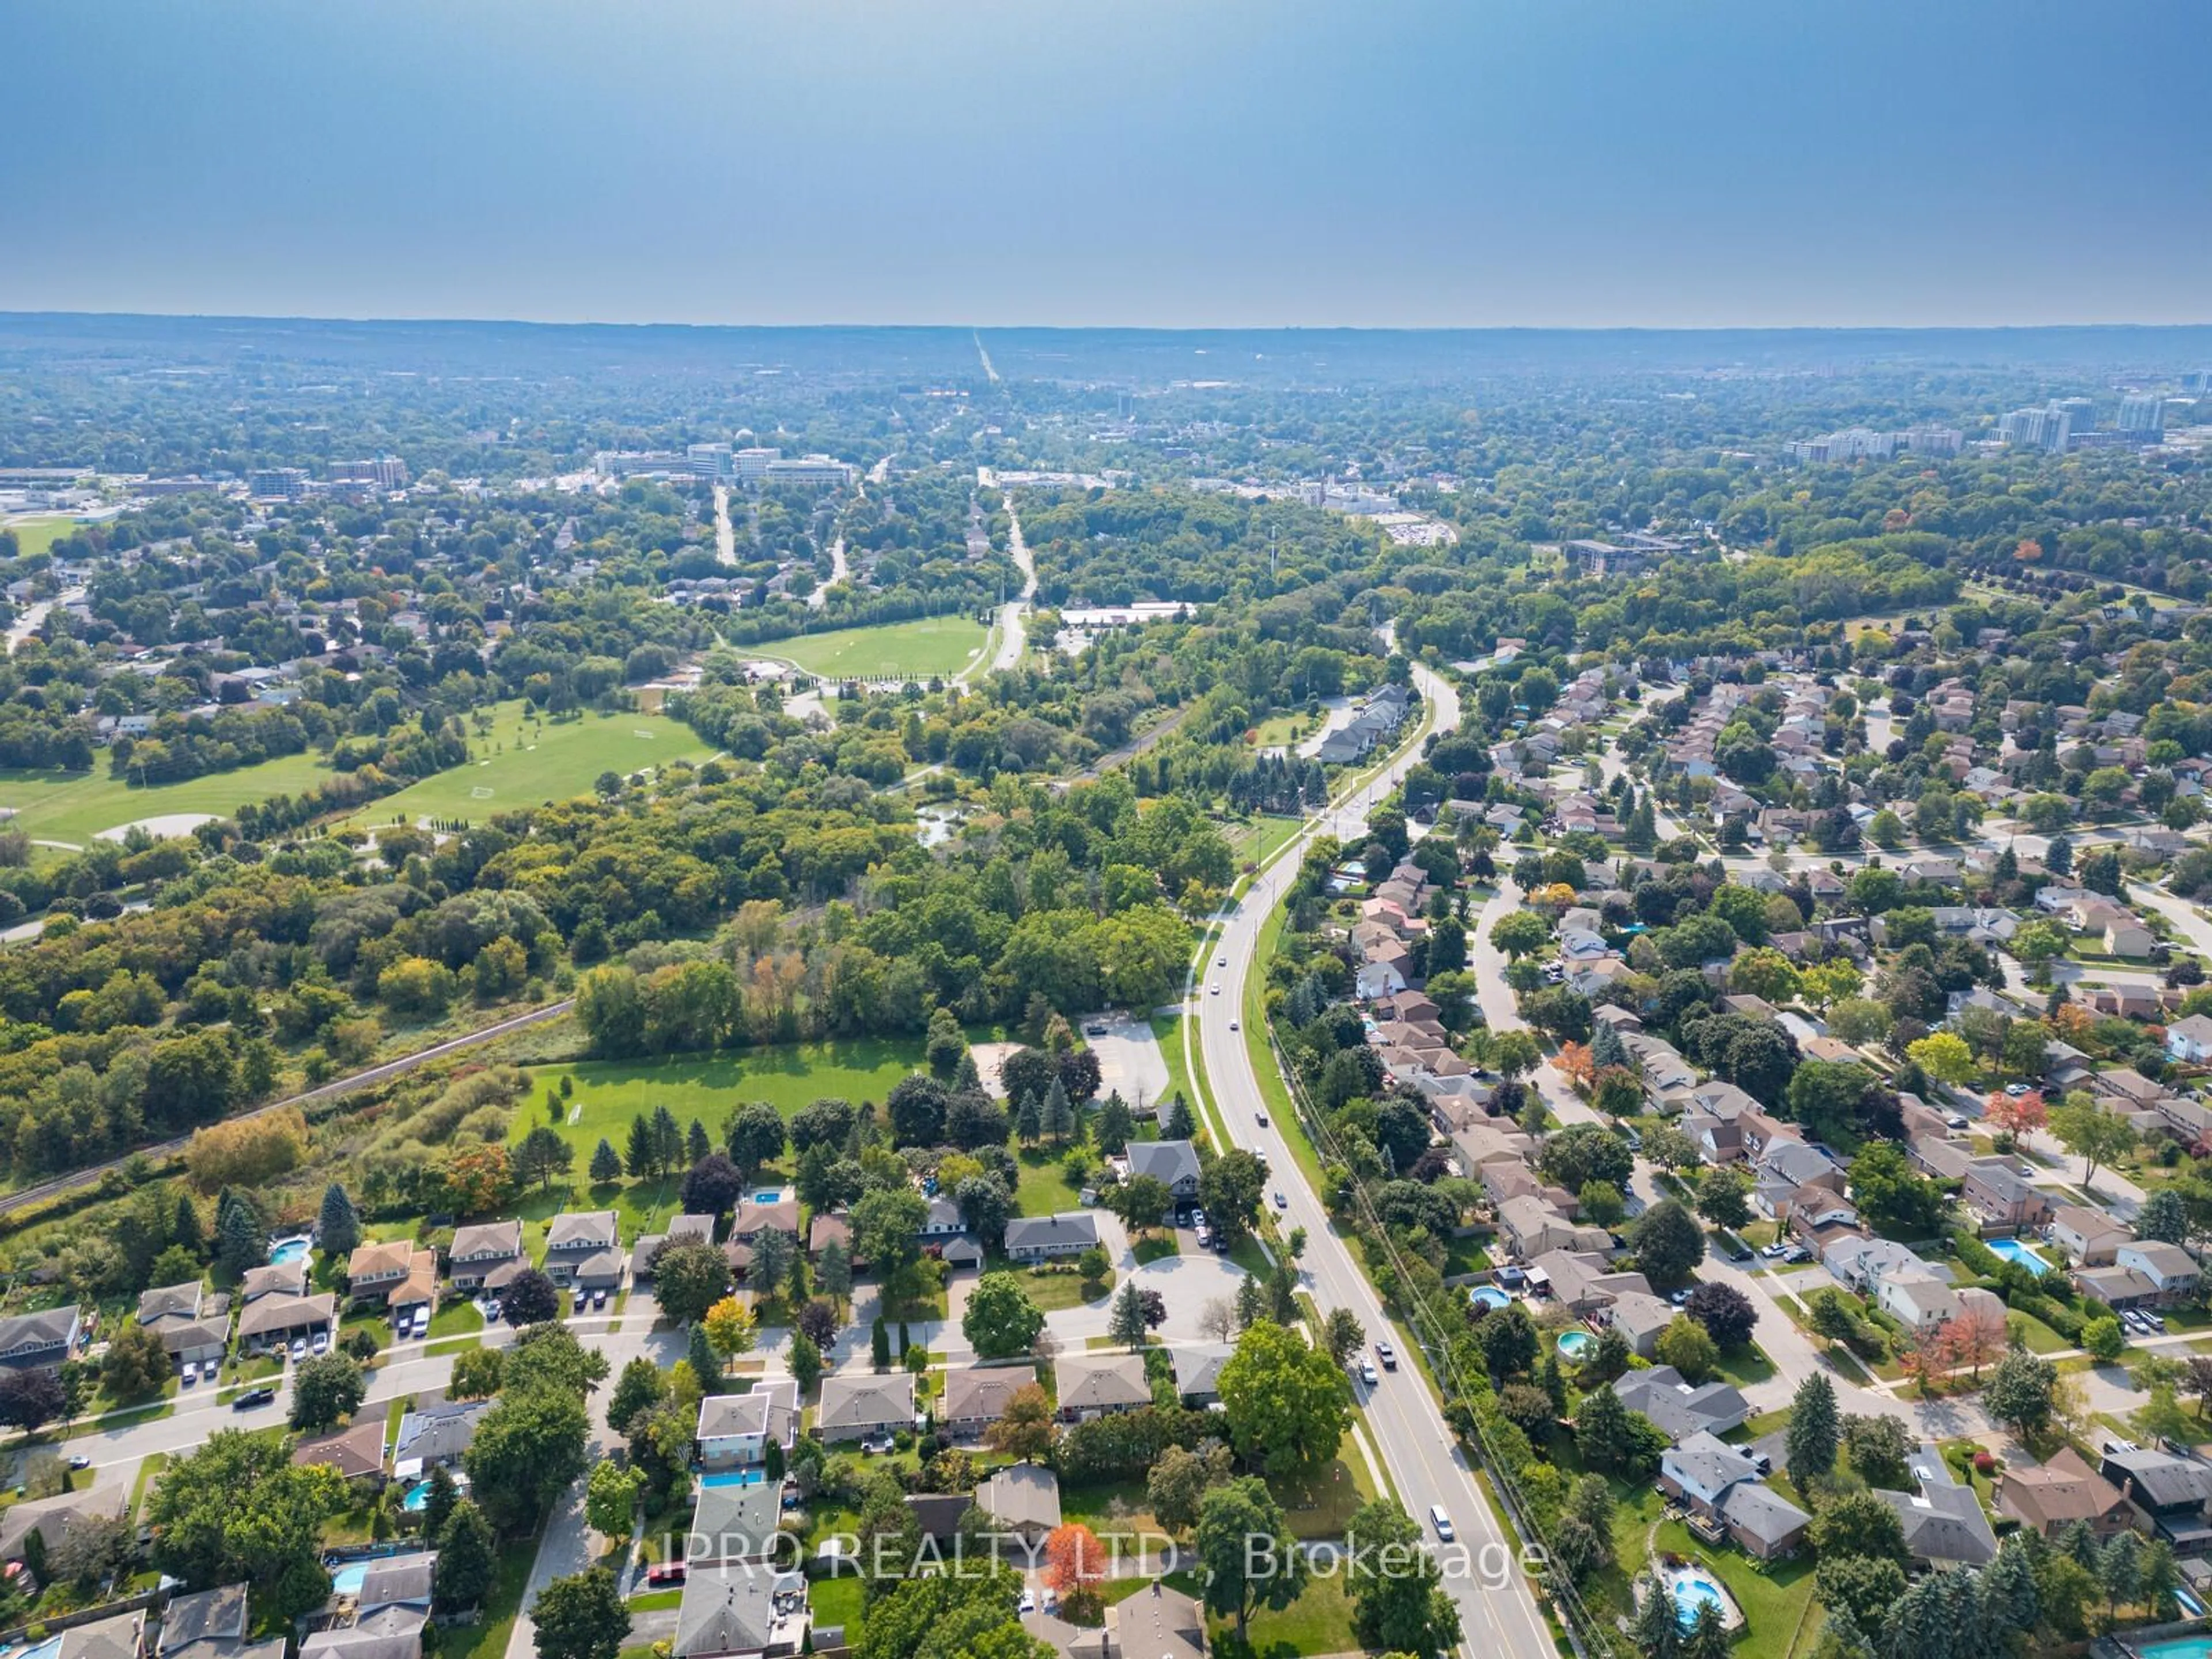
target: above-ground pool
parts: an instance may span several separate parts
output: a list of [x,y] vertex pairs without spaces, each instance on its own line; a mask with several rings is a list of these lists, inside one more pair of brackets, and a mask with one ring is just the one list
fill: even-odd
[[283,1239],[272,1244],[267,1258],[271,1265],[283,1265],[306,1260],[311,1249],[311,1239],[303,1236]]
[[354,1562],[337,1568],[332,1574],[333,1593],[340,1596],[358,1596],[365,1580],[368,1564],[364,1562]]
[[1561,1333],[1557,1339],[1557,1346],[1560,1353],[1571,1360],[1581,1360],[1595,1345],[1595,1340],[1589,1333],[1580,1330],[1569,1330]]
[[1474,1287],[1469,1291],[1470,1297],[1474,1302],[1491,1309],[1502,1309],[1510,1304],[1511,1298],[1508,1293],[1497,1286],[1486,1285]]
[[1704,1608],[1710,1606],[1715,1608],[1725,1623],[1734,1622],[1734,1605],[1729,1595],[1715,1576],[1702,1567],[1686,1565],[1668,1569],[1664,1576],[1670,1593],[1675,1601],[1678,1627],[1687,1632],[1698,1623]]
[[2030,1247],[2015,1237],[1996,1237],[1984,1241],[1988,1249],[2008,1263],[2021,1266],[2038,1273],[2045,1272],[2050,1265]]
[[742,1487],[763,1483],[765,1472],[758,1468],[744,1469],[709,1473],[702,1475],[700,1484],[705,1487]]

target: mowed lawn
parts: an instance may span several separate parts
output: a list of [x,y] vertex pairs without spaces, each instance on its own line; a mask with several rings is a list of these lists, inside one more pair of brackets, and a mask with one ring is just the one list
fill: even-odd
[[664,1104],[685,1127],[696,1116],[719,1144],[723,1121],[737,1105],[766,1100],[788,1117],[817,1098],[836,1097],[882,1105],[892,1086],[922,1063],[921,1044],[878,1039],[844,1041],[644,1061],[584,1061],[532,1067],[531,1102],[516,1114],[510,1137],[517,1143],[531,1128],[546,1121],[544,1093],[567,1074],[574,1083],[560,1130],[579,1153],[578,1176],[601,1136],[623,1151],[633,1118]]
[[611,770],[622,775],[678,761],[702,762],[714,752],[690,727],[659,714],[586,711],[577,719],[525,721],[519,700],[495,705],[490,737],[477,738],[471,720],[471,760],[373,803],[352,817],[355,823],[387,823],[400,817],[411,823],[422,819],[486,821],[494,814],[590,793],[600,774]]
[[228,817],[242,805],[280,794],[301,793],[335,776],[320,756],[307,752],[174,783],[140,787],[108,776],[106,754],[101,753],[91,772],[0,770],[0,805],[16,809],[12,825],[33,838],[86,845],[100,832],[146,818],[183,813]]
[[906,675],[948,676],[961,671],[984,645],[988,629],[966,617],[943,617],[866,628],[839,629],[775,641],[752,649],[750,653],[786,659],[809,673],[825,678]]
[[21,556],[28,556],[45,552],[57,541],[74,532],[78,527],[75,520],[66,515],[14,520],[0,526],[15,535]]

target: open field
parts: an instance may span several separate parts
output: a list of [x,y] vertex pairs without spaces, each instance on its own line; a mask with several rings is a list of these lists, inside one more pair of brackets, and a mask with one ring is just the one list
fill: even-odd
[[0,526],[12,532],[16,538],[21,555],[27,556],[46,552],[54,542],[73,532],[77,526],[72,516],[64,515],[31,517],[9,520]]
[[987,644],[988,629],[966,617],[926,617],[873,627],[834,630],[779,641],[747,650],[744,654],[787,659],[811,674],[828,678],[845,676],[951,675],[963,669]]
[[516,1142],[545,1118],[543,1093],[566,1073],[574,1080],[561,1131],[579,1152],[579,1170],[602,1135],[623,1150],[634,1117],[665,1103],[681,1124],[696,1116],[719,1140],[722,1120],[738,1104],[764,1099],[788,1116],[817,1098],[831,1096],[882,1103],[894,1085],[921,1064],[921,1046],[877,1038],[639,1061],[581,1061],[532,1067],[531,1103],[516,1113],[510,1136]]
[[108,776],[105,754],[90,772],[0,770],[0,805],[17,810],[12,824],[33,838],[88,845],[100,831],[146,818],[178,815],[229,816],[241,805],[282,793],[298,793],[334,775],[319,756],[307,752],[174,783],[141,787]]
[[471,738],[471,760],[369,805],[349,820],[357,824],[428,818],[483,821],[498,812],[590,793],[599,775],[610,769],[626,776],[637,769],[678,761],[704,761],[713,750],[687,726],[659,714],[586,711],[576,720],[524,722],[519,700],[495,704],[490,738]]

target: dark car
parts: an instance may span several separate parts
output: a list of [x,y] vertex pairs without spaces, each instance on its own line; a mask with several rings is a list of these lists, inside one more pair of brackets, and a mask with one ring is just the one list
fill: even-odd
[[273,1403],[277,1395],[273,1388],[263,1387],[249,1390],[237,1396],[232,1403],[233,1411],[243,1411]]

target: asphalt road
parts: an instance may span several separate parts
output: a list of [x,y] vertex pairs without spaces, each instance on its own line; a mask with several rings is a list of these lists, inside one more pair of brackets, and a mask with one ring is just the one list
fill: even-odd
[[[1244,985],[1255,961],[1260,928],[1295,877],[1306,842],[1316,833],[1348,838],[1419,756],[1402,755],[1347,804],[1322,815],[1256,882],[1224,923],[1217,940],[1202,981],[1220,992],[1197,995],[1199,1045],[1230,1141],[1264,1156],[1272,1172],[1270,1188],[1288,1200],[1280,1224],[1306,1228],[1309,1242],[1303,1264],[1305,1283],[1321,1308],[1349,1307],[1374,1340],[1391,1329],[1383,1308],[1316,1194],[1302,1180],[1277,1121],[1261,1126],[1264,1097],[1243,1032],[1230,1030],[1241,1018]],[[1553,1641],[1526,1580],[1515,1570],[1494,1571],[1517,1556],[1517,1544],[1502,1531],[1443,1412],[1408,1359],[1364,1394],[1364,1421],[1407,1509],[1429,1533],[1431,1506],[1442,1508],[1474,1560],[1462,1572],[1447,1551],[1445,1586],[1461,1609],[1463,1650],[1482,1656],[1511,1654],[1523,1659],[1552,1659]],[[1457,695],[1439,678],[1417,667],[1418,686],[1436,711],[1436,728],[1448,731],[1458,720]]]

